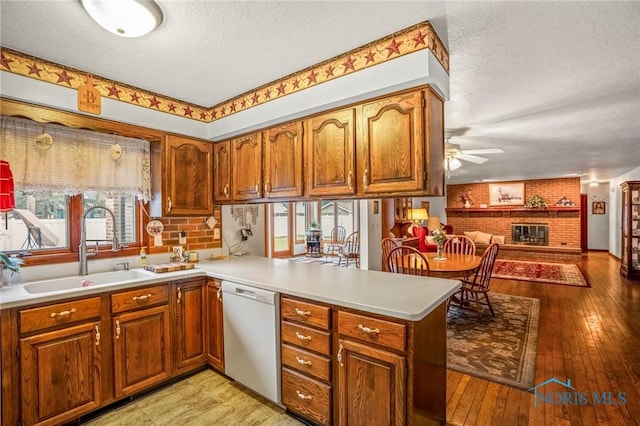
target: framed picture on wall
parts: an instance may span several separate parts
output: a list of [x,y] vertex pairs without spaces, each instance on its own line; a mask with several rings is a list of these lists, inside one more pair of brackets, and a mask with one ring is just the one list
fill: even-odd
[[598,202],[593,202],[592,205],[592,214],[597,215],[601,214],[604,215],[606,211],[606,202],[600,201]]
[[524,205],[524,182],[518,182],[516,183],[503,183],[489,184],[490,206],[507,206]]

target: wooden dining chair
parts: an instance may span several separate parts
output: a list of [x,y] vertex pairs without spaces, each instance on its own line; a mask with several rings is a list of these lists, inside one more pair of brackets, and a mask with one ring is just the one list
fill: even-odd
[[499,244],[493,243],[488,246],[483,255],[479,266],[473,275],[470,279],[461,279],[461,287],[454,297],[449,298],[448,305],[452,303],[458,303],[458,306],[463,309],[471,308],[471,304],[473,303],[480,323],[482,323],[482,310],[481,306],[487,306],[494,317],[495,314],[489,298],[489,292],[492,273],[495,261],[497,257],[499,249]]
[[338,266],[341,266],[343,258],[345,261],[345,266],[349,268],[349,261],[354,260],[356,265],[356,269],[360,267],[360,247],[359,232],[354,230],[346,239],[344,244],[340,247],[338,252],[339,258]]
[[344,243],[346,238],[346,229],[342,226],[337,226],[332,229],[330,236],[330,241],[324,244],[325,250],[325,261],[331,254],[331,257],[335,256],[338,252],[340,248]]
[[423,276],[429,276],[429,266],[427,260],[421,252],[413,247],[405,246],[401,246],[395,248],[390,251],[387,257],[387,268],[388,272]]
[[474,242],[468,237],[464,235],[457,235],[454,237],[446,240],[443,246],[443,253],[456,253],[472,255],[476,255],[476,247]]
[[388,269],[387,264],[387,259],[388,255],[391,251],[398,246],[395,240],[391,238],[383,238],[381,242],[382,265],[382,271],[387,273]]

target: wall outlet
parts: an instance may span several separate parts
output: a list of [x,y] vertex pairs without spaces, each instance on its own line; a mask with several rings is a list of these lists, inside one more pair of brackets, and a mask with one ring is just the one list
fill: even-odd
[[220,240],[220,228],[214,228],[214,240]]
[[179,235],[179,244],[186,244],[186,231],[181,231]]

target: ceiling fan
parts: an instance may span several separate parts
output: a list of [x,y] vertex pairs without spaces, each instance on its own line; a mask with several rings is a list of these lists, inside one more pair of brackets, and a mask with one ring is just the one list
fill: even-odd
[[469,150],[461,150],[460,145],[451,143],[449,141],[447,137],[445,145],[445,167],[449,178],[451,170],[456,170],[462,166],[462,162],[459,160],[468,161],[477,164],[483,164],[489,159],[475,154],[493,154],[504,153],[504,151],[500,148],[475,149]]

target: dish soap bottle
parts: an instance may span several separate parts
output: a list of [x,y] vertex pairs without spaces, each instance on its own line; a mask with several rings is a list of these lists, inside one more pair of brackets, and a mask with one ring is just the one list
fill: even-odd
[[142,246],[140,252],[140,264],[143,268],[147,266],[146,247],[147,246]]

